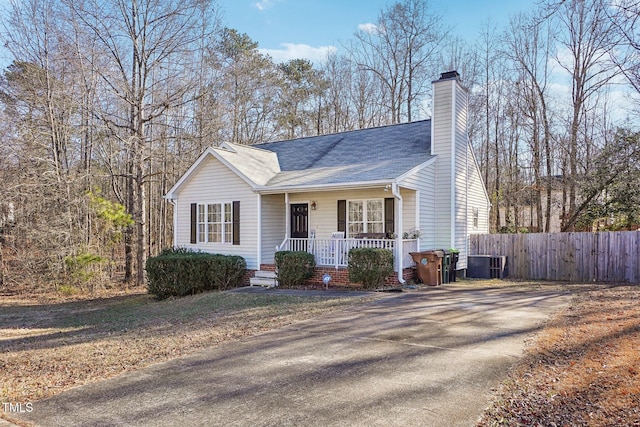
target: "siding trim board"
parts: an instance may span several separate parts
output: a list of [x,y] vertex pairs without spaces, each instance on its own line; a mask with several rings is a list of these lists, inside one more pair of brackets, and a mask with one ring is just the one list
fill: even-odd
[[451,190],[450,205],[451,212],[450,213],[450,228],[451,232],[450,239],[451,243],[455,242],[456,216],[456,176],[457,172],[456,165],[456,128],[457,110],[456,87],[457,81],[453,78],[451,81],[451,106],[452,104],[451,113],[451,140],[450,179]]

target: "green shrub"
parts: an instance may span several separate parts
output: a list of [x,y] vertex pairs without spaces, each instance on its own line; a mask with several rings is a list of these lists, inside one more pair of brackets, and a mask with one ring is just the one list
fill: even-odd
[[313,255],[304,251],[279,251],[275,253],[275,261],[277,272],[277,279],[280,287],[290,287],[303,284],[305,280],[312,277],[315,269],[315,259]]
[[246,269],[246,263],[243,257],[228,255],[213,255],[209,260],[209,270],[210,276],[214,289],[221,290],[229,289],[241,286]]
[[379,287],[384,283],[386,278],[393,273],[393,255],[392,251],[387,249],[367,248],[354,248],[349,251],[348,263],[349,281],[356,283],[362,283],[364,287],[369,289]]
[[165,250],[160,255],[148,259],[146,265],[148,291],[160,299],[172,296],[182,296],[210,290],[221,290],[240,286],[246,270],[246,263],[243,257],[212,254],[181,249],[175,250]]
[[87,253],[81,253],[74,256],[68,256],[64,258],[64,263],[69,277],[73,283],[73,284],[81,286],[91,282],[99,272],[101,264],[105,263],[107,259],[95,254]]
[[71,285],[60,285],[58,288],[58,292],[65,296],[71,296],[79,292],[79,289]]

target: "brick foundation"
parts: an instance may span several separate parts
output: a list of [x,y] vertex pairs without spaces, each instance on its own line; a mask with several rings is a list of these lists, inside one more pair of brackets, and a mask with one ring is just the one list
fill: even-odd
[[[313,277],[309,279],[305,282],[305,285],[313,288],[324,287],[323,276],[326,273],[331,276],[331,286],[352,287],[356,287],[360,285],[349,282],[348,273],[348,269],[343,267],[336,269],[335,267],[321,266],[316,266]],[[406,281],[415,280],[415,268],[405,268],[403,271],[403,279]],[[392,276],[387,277],[386,282],[387,286],[400,286],[396,272]],[[271,264],[261,264],[259,268],[263,271],[275,271],[275,265]]]
[[256,270],[246,270],[243,276],[242,281],[242,286],[249,286],[250,284],[250,278],[254,277]]

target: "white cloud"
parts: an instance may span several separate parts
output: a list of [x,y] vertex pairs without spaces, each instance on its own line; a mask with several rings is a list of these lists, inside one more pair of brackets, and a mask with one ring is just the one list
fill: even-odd
[[262,0],[254,4],[255,6],[260,11],[273,7],[273,2],[270,0]]
[[359,30],[369,34],[374,34],[378,29],[377,25],[376,25],[372,23],[367,23],[358,25]]
[[337,50],[335,46],[327,46],[313,47],[305,44],[285,43],[281,43],[282,49],[259,49],[260,53],[271,56],[274,62],[279,63],[286,62],[293,59],[307,59],[316,64],[324,62],[326,59],[328,54],[333,53]]

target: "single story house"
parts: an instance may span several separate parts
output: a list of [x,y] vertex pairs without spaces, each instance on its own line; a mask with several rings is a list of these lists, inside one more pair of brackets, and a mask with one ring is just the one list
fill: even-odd
[[489,199],[467,135],[468,93],[456,72],[452,70],[433,82],[433,116],[429,120],[246,146],[227,143],[206,149],[165,196],[174,204],[174,246],[204,251],[244,256],[249,270],[273,269],[274,253],[279,250],[306,250],[315,255],[318,268],[333,271],[336,277],[347,277],[336,273],[346,268],[348,249],[355,247],[381,247],[393,250],[398,281],[403,283],[413,264],[409,252],[421,250],[454,248],[461,251],[457,269],[465,269],[470,233],[488,233]]

